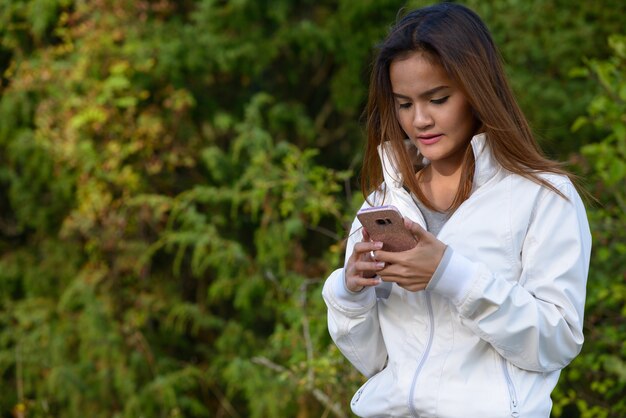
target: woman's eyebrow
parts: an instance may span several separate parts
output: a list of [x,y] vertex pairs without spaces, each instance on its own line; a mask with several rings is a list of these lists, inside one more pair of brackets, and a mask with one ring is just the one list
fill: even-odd
[[[449,86],[443,85],[442,86],[438,86],[421,93],[419,95],[420,98],[425,98],[433,96],[433,95],[442,90],[449,88]],[[408,100],[412,98],[408,96],[397,93],[394,92],[393,95],[395,98]]]

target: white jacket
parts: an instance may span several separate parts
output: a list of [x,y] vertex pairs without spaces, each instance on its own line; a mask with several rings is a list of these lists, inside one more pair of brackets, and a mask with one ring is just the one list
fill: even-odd
[[[437,237],[453,251],[447,264],[439,269],[425,291],[409,292],[394,284],[388,299],[377,299],[374,287],[355,294],[345,289],[343,269],[334,270],[325,283],[323,296],[328,307],[328,327],[333,340],[353,365],[369,379],[356,393],[350,403],[354,413],[363,417],[549,417],[552,404],[550,394],[557,383],[560,372],[580,351],[583,341],[582,327],[586,284],[591,246],[591,239],[584,207],[573,185],[566,177],[550,174],[541,175],[566,196],[569,200],[527,179],[504,170],[495,160],[482,133],[471,140],[476,164],[472,194],[451,216]],[[406,216],[424,227],[424,218],[406,191],[391,159],[381,148],[386,191],[384,203],[381,194],[374,194],[375,204],[393,204]],[[346,261],[361,238],[359,222],[355,218],[346,250]]]

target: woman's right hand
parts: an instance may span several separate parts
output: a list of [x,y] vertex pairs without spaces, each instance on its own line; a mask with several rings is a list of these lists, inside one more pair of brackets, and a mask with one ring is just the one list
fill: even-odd
[[365,287],[378,285],[381,280],[377,275],[377,272],[385,267],[385,263],[374,260],[372,256],[372,251],[380,250],[383,246],[383,242],[375,242],[371,241],[365,229],[363,227],[363,241],[355,244],[354,249],[345,266],[345,277],[347,289],[353,292],[360,292]]

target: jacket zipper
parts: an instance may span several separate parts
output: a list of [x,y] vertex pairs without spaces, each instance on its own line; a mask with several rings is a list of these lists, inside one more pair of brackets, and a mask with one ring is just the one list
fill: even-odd
[[515,388],[510,375],[506,364],[506,360],[501,356],[501,361],[502,369],[504,374],[508,389],[510,399],[511,417],[519,417],[520,415],[518,406],[518,402]]
[[418,377],[430,352],[434,335],[434,317],[430,294],[424,290],[424,294],[426,301],[429,319],[429,337],[424,351],[414,374],[409,394],[408,404],[409,410],[412,416],[417,418],[418,416],[414,403],[414,393]]

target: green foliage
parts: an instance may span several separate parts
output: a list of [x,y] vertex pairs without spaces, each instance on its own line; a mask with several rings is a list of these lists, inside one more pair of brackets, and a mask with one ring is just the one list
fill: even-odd
[[599,140],[603,137],[590,128],[573,135],[570,128],[577,117],[585,112],[586,105],[591,99],[595,90],[593,80],[584,78],[573,79],[567,76],[572,68],[579,67],[583,56],[605,58],[611,53],[605,41],[609,35],[623,30],[626,11],[626,3],[620,0],[603,0],[591,2],[572,2],[568,0],[503,0],[495,2],[468,0],[463,3],[473,8],[482,16],[494,34],[494,38],[502,53],[512,85],[520,104],[547,153],[564,161],[572,153],[576,153],[582,145]]
[[[323,278],[342,261],[342,239],[362,196],[353,192],[363,138],[360,118],[367,92],[368,66],[372,51],[405,2],[398,0],[355,1],[136,1],[0,0],[0,387],[0,415],[36,417],[196,417],[223,416],[280,417],[349,416],[348,401],[362,379],[330,342],[320,292]],[[469,3],[489,22],[508,62],[512,81],[538,130],[553,139],[554,152],[565,156],[582,148],[593,190],[602,204],[590,211],[596,247],[590,280],[586,350],[566,372],[555,398],[556,414],[623,415],[624,368],[623,287],[616,272],[624,271],[624,95],[623,38],[613,38],[614,58],[600,41],[623,26],[623,3],[606,0],[572,7],[558,0],[511,1]],[[578,121],[575,141],[567,130],[591,99],[593,77],[570,79],[563,76],[580,64],[582,55],[591,57],[587,71],[608,89],[591,103],[588,115]],[[420,0],[406,6],[426,5]]]
[[[3,386],[13,389],[0,394],[0,411],[33,417],[62,416],[188,416],[292,416],[303,410],[320,416],[327,410],[343,416],[349,391],[338,390],[327,382],[330,373],[340,376],[347,365],[328,339],[319,294],[322,279],[339,258],[344,217],[341,195],[351,173],[331,168],[343,162],[338,154],[325,155],[339,140],[350,153],[360,139],[357,106],[342,106],[344,83],[332,81],[343,67],[360,68],[374,39],[368,39],[347,57],[341,52],[342,26],[333,20],[334,6],[316,2],[296,8],[288,0],[269,8],[255,2],[232,3],[46,2],[45,11],[37,1],[2,4],[2,96],[0,102],[0,181],[2,185],[0,283],[0,374]],[[352,79],[354,101],[363,100],[365,87]],[[342,23],[355,26],[360,14],[342,13]]]
[[586,67],[579,69],[573,73],[594,79],[602,89],[589,104],[587,115],[579,118],[573,127],[575,131],[588,124],[606,135],[601,141],[582,147],[582,154],[590,185],[590,190],[599,202],[588,211],[593,234],[594,248],[588,286],[585,329],[586,341],[581,355],[564,371],[555,404],[555,414],[560,417],[562,411],[575,406],[581,417],[621,417],[626,415],[626,348],[624,344],[626,329],[624,321],[626,314],[626,188],[626,78],[626,35],[615,35],[610,37],[608,43],[614,54],[609,60],[588,59]]

